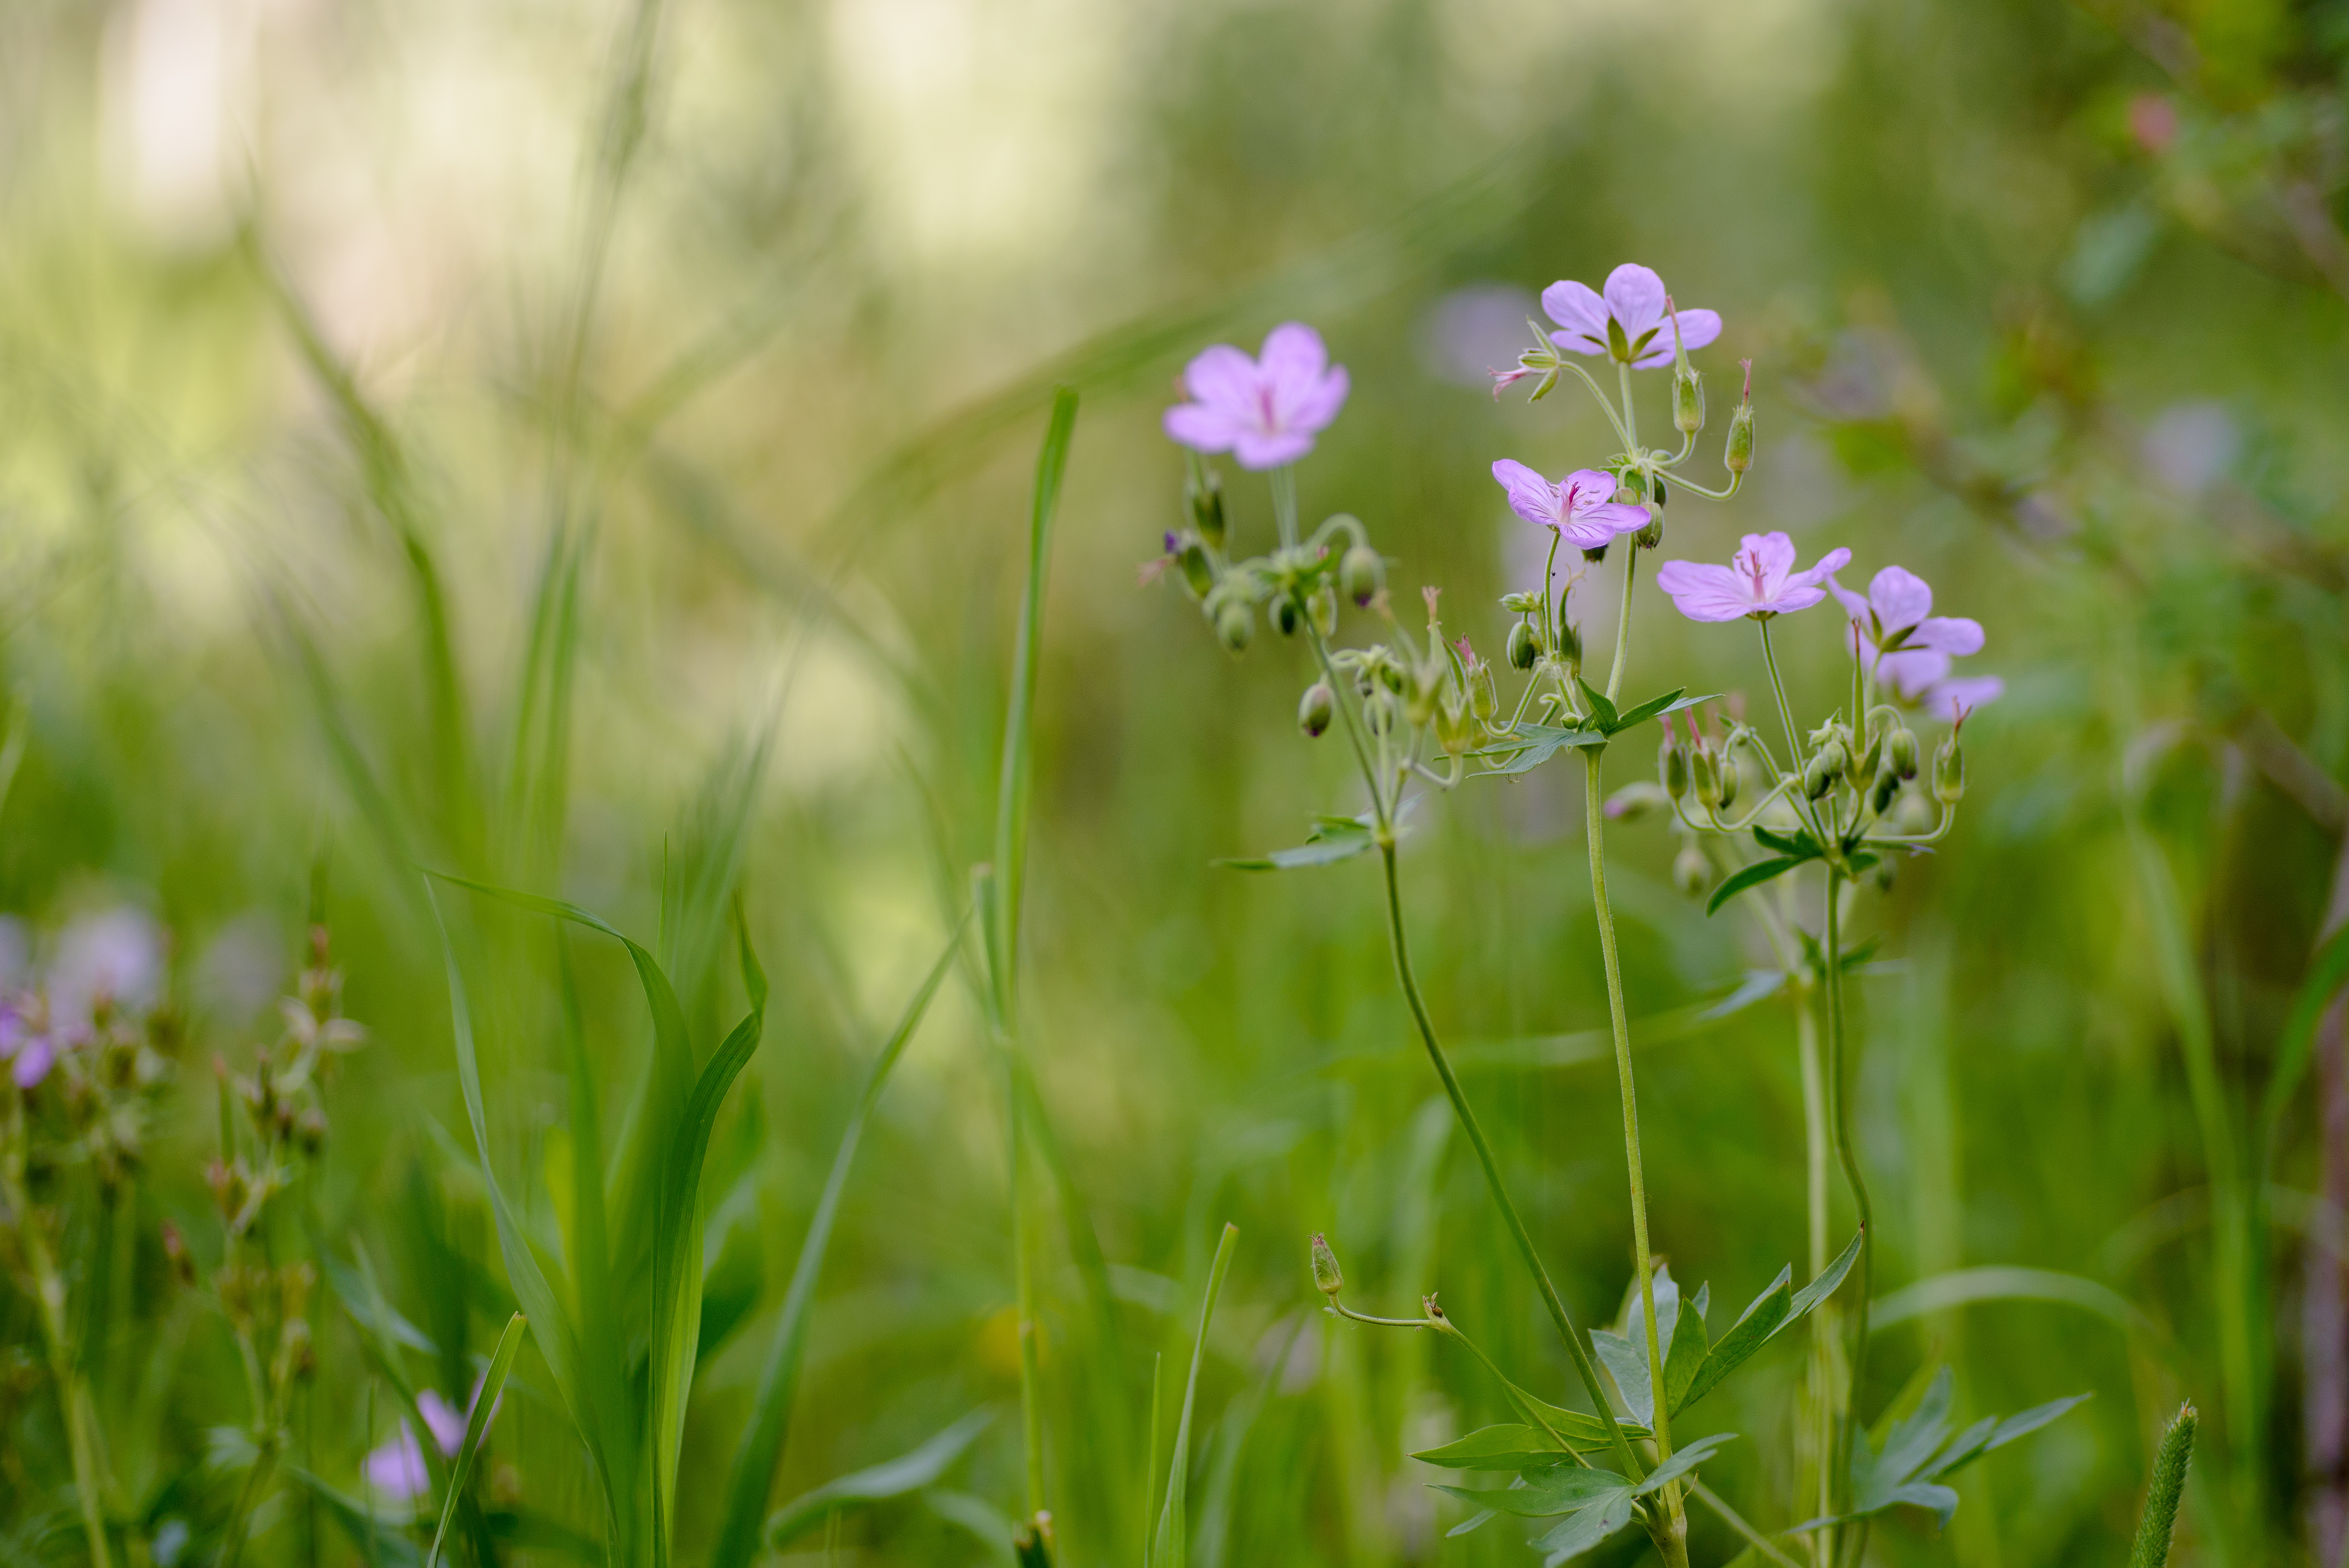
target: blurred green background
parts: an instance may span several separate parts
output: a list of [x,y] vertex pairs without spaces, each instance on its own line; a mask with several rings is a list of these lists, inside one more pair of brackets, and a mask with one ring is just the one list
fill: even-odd
[[[1350,511],[1396,562],[1400,603],[1441,583],[1454,628],[1493,652],[1497,594],[1538,567],[1486,471],[1510,455],[1554,473],[1606,456],[1603,425],[1569,387],[1537,407],[1485,392],[1535,294],[1625,259],[1728,325],[1701,359],[1724,408],[1739,357],[1754,358],[1760,459],[1727,508],[1673,507],[1665,554],[1724,560],[1742,531],[1901,563],[1987,632],[2008,696],[1968,726],[1971,793],[1955,839],[1867,905],[1857,1122],[1883,1219],[1879,1286],[1994,1265],[2056,1271],[2102,1288],[1915,1315],[1878,1341],[1871,1407],[1928,1357],[1959,1367],[1960,1418],[2094,1389],[2085,1410],[1968,1471],[1945,1536],[1910,1520],[1878,1530],[1884,1563],[2119,1563],[2155,1434],[2181,1398],[2205,1412],[2180,1559],[2340,1562],[2348,1386],[2339,1284],[2348,1097],[2337,1012],[2306,1075],[2278,1078],[2282,1040],[2337,898],[2349,761],[2348,5],[2282,0],[16,0],[0,11],[0,643],[25,753],[0,817],[0,902],[38,945],[78,917],[123,903],[170,932],[172,991],[188,1016],[122,1223],[134,1254],[84,1357],[106,1422],[152,1449],[113,1501],[133,1562],[206,1562],[234,1489],[212,1430],[247,1418],[220,1315],[172,1286],[160,1233],[216,1256],[214,1054],[240,1066],[276,1029],[316,866],[347,1006],[369,1031],[327,1101],[332,1133],[307,1202],[327,1246],[365,1245],[407,1319],[434,1336],[414,1372],[457,1399],[512,1306],[458,1095],[448,994],[418,865],[562,893],[649,942],[666,882],[714,906],[737,884],[775,987],[765,1038],[717,1134],[709,1222],[732,1329],[705,1348],[686,1432],[679,1546],[698,1562],[811,1207],[873,1053],[968,901],[988,852],[1029,490],[1051,387],[1082,395],[1045,617],[1025,992],[1045,1113],[1038,1284],[1053,1503],[1066,1561],[1138,1556],[1154,1355],[1167,1360],[1158,1455],[1219,1225],[1240,1227],[1210,1346],[1195,1438],[1201,1563],[1509,1563],[1535,1560],[1506,1529],[1447,1540],[1461,1514],[1406,1452],[1505,1416],[1474,1367],[1416,1336],[1337,1330],[1317,1306],[1304,1239],[1339,1246],[1356,1305],[1399,1312],[1434,1289],[1520,1379],[1557,1398],[1566,1368],[1448,1124],[1388,970],[1369,862],[1252,879],[1216,858],[1297,842],[1312,812],[1352,809],[1350,768],[1295,735],[1303,650],[1262,636],[1243,660],[1166,584],[1136,583],[1178,519],[1180,454],[1158,432],[1195,349],[1319,326],[1354,393],[1299,478],[1308,521]],[[988,1511],[1017,1511],[1005,1089],[974,993],[951,981],[889,1087],[847,1190],[775,1498],[905,1451],[969,1410],[999,1413],[927,1500],[900,1499],[843,1520],[843,1562],[1011,1561]],[[1424,803],[1403,862],[1420,968],[1537,1232],[1583,1321],[1610,1319],[1630,1269],[1577,780],[1557,767]],[[1670,882],[1670,836],[1627,826],[1612,845],[1659,1245],[1688,1284],[1744,1301],[1804,1253],[1802,1111],[1783,998],[1695,1020],[1768,959],[1726,910],[1709,922]],[[501,1180],[551,1230],[574,1157],[543,972],[479,1001]],[[79,1561],[83,1548],[31,1305],[0,1297],[0,1530],[17,1560]],[[568,1561],[556,1527],[596,1529],[589,1472],[534,1350],[492,1437],[487,1486],[545,1527],[502,1559]],[[1782,1526],[1797,1519],[1785,1452],[1800,1353],[1774,1350],[1711,1411],[1744,1435],[1714,1485]],[[296,1439],[337,1486],[391,1425],[347,1317],[316,1313],[318,1368]],[[1642,588],[1635,685],[1746,691],[1760,681],[1740,630],[1673,618]],[[647,1051],[642,1002],[611,944],[574,942],[609,1131]],[[347,1562],[360,1548],[289,1492],[256,1520],[250,1560]],[[1836,700],[1838,652],[1825,615],[1785,624],[1799,702]],[[688,1009],[730,1021],[730,967],[684,954]],[[89,1192],[61,1178],[69,1274],[98,1256]],[[1228,475],[1244,541],[1269,534],[1261,487]],[[2258,1233],[2230,1266],[2213,1209]],[[1739,1544],[1701,1516],[1696,1560]]]

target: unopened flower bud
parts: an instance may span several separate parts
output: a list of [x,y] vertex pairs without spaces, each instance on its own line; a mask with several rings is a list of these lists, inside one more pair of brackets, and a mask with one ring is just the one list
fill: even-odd
[[1343,1287],[1342,1271],[1333,1251],[1329,1245],[1323,1233],[1315,1232],[1310,1238],[1311,1265],[1316,1289],[1334,1299]]
[[1886,765],[1902,779],[1913,779],[1919,771],[1920,764],[1919,746],[1915,734],[1904,726],[1893,729],[1886,743]]
[[1434,714],[1434,729],[1438,744],[1448,756],[1461,757],[1474,747],[1477,738],[1476,724],[1465,703],[1446,702]]
[[1254,626],[1254,612],[1245,603],[1236,598],[1226,602],[1216,613],[1216,635],[1227,650],[1236,655],[1244,651],[1252,640]]
[[1360,606],[1368,606],[1383,585],[1384,576],[1383,562],[1376,551],[1366,544],[1358,544],[1350,548],[1341,559],[1340,574],[1343,590]]
[[1543,608],[1546,602],[1542,595],[1528,592],[1514,592],[1502,596],[1499,602],[1500,605],[1506,612],[1520,614],[1529,614]]
[[327,1132],[326,1118],[317,1107],[305,1108],[295,1119],[294,1130],[295,1139],[305,1153],[315,1158],[322,1150]]
[[1530,623],[1521,620],[1512,625],[1506,640],[1506,656],[1513,668],[1522,671],[1532,669],[1539,655],[1538,640]]
[[1674,884],[1684,895],[1693,898],[1703,894],[1711,880],[1711,867],[1702,851],[1693,841],[1684,844],[1673,861],[1671,871]]
[[1314,593],[1309,606],[1312,621],[1317,630],[1325,638],[1334,634],[1337,626],[1338,612],[1338,598],[1335,589],[1325,582]]
[[1805,768],[1803,780],[1807,798],[1816,800],[1828,793],[1843,775],[1847,761],[1841,744],[1831,741],[1812,757]]
[[1195,597],[1204,597],[1214,586],[1215,575],[1205,549],[1195,534],[1173,542],[1173,550],[1186,586]]
[[1965,789],[1965,775],[1962,750],[1954,733],[1938,748],[1934,761],[1933,789],[1936,799],[1946,805],[1953,805],[1961,799]]
[[1930,833],[1934,826],[1934,812],[1922,791],[1904,791],[1898,799],[1893,816],[1893,825],[1896,830],[1905,835],[1920,836]]
[[1561,620],[1558,631],[1558,646],[1555,651],[1562,661],[1571,665],[1579,665],[1583,656],[1583,645],[1577,626],[1573,623]]
[[1293,636],[1303,624],[1305,613],[1293,593],[1283,591],[1273,602],[1272,617],[1278,631],[1284,636]]
[[1673,381],[1673,420],[1675,428],[1684,435],[1693,435],[1702,430],[1705,422],[1705,402],[1701,376],[1692,370],[1675,371]]
[[[1651,512],[1651,521],[1633,534],[1633,541],[1639,549],[1652,550],[1661,547],[1664,535],[1664,524],[1661,509]],[[1657,486],[1659,502],[1661,503],[1662,486],[1660,480]]]
[[1186,487],[1194,527],[1208,546],[1220,551],[1226,536],[1226,520],[1219,477],[1213,469],[1207,469],[1203,482],[1193,480]]
[[1900,782],[1899,776],[1889,767],[1876,773],[1871,790],[1871,810],[1880,818],[1887,811],[1899,789]]
[[1334,694],[1327,681],[1316,683],[1304,693],[1299,708],[1298,720],[1300,730],[1309,738],[1317,738],[1328,730],[1334,713]]
[[1739,789],[1739,770],[1733,756],[1725,749],[1718,758],[1717,767],[1718,783],[1718,808],[1725,810],[1734,804]]
[[1690,756],[1690,764],[1694,791],[1700,802],[1709,808],[1718,808],[1721,803],[1720,779],[1717,761],[1710,747],[1700,738],[1692,746]]
[[1887,859],[1879,861],[1874,869],[1872,875],[1878,892],[1889,892],[1896,880],[1896,872],[1893,861]]
[[197,1278],[194,1261],[179,1229],[172,1222],[166,1220],[162,1225],[162,1243],[169,1268],[173,1279],[182,1286],[191,1286]]
[[1690,772],[1687,754],[1681,747],[1668,719],[1659,754],[1659,770],[1663,789],[1671,800],[1679,801],[1686,796],[1690,782]]

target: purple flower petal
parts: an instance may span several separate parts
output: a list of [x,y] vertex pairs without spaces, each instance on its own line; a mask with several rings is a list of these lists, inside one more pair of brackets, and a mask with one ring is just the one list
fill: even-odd
[[1945,678],[1951,667],[1950,655],[1932,649],[1906,649],[1882,655],[1877,665],[1877,676],[1904,700],[1917,702],[1930,686]]
[[1332,422],[1344,405],[1350,388],[1348,372],[1340,366],[1308,383],[1275,389],[1275,422],[1296,430],[1317,433]]
[[[1553,335],[1553,340],[1565,346],[1578,346],[1587,342],[1605,346],[1608,308],[1605,301],[1585,284],[1562,279],[1543,291],[1541,301],[1546,313],[1565,331],[1566,336]],[[1581,347],[1582,352],[1592,352],[1588,347]],[[1568,337],[1577,340],[1569,345]]]
[[1260,372],[1276,388],[1309,384],[1318,380],[1329,367],[1326,347],[1319,333],[1306,324],[1292,322],[1275,327],[1265,339],[1257,361]]
[[1230,415],[1220,409],[1199,402],[1174,406],[1165,410],[1162,419],[1163,428],[1171,438],[1197,451],[1211,453],[1229,451],[1239,437],[1240,426]]
[[367,1453],[362,1463],[362,1474],[374,1490],[398,1502],[424,1494],[429,1486],[429,1475],[420,1448],[407,1423],[403,1420],[398,1438]]
[[1664,312],[1666,292],[1660,275],[1645,266],[1626,263],[1614,269],[1604,284],[1603,294],[1607,309],[1620,325],[1628,340],[1636,344],[1640,335],[1659,325]]
[[1227,345],[1217,345],[1202,351],[1186,366],[1183,383],[1194,400],[1237,417],[1244,417],[1257,407],[1257,368],[1255,363],[1243,351]]
[[28,1089],[36,1086],[47,1076],[54,1062],[57,1047],[53,1037],[45,1034],[26,1037],[15,1055],[12,1076],[18,1089]]
[[1829,590],[1841,604],[1855,624],[1866,626],[1872,613],[1872,606],[1868,597],[1843,587],[1831,573],[1826,581]]
[[1876,574],[1869,584],[1868,603],[1887,634],[1919,624],[1931,612],[1932,590],[1922,579],[1899,566],[1888,566]]
[[1746,583],[1731,569],[1717,565],[1675,561],[1663,563],[1657,576],[1658,586],[1673,598],[1677,609],[1686,617],[1702,622],[1729,622],[1752,613],[1754,604],[1745,591]]
[[1946,655],[1961,656],[1978,653],[1985,643],[1984,632],[1979,623],[1970,618],[1955,617],[1927,617],[1916,624],[1908,640],[1908,645],[1930,648]]
[[2003,680],[1996,676],[1940,680],[1936,683],[1924,694],[1923,704],[1927,710],[1945,722],[1956,723],[1961,711],[1970,713],[2003,696]]
[[1280,431],[1268,432],[1249,430],[1240,433],[1231,448],[1241,468],[1258,472],[1295,461],[1309,453],[1314,444],[1313,434],[1306,431]]
[[1504,487],[1512,511],[1523,520],[1542,526],[1559,527],[1562,513],[1557,487],[1551,485],[1543,476],[1521,462],[1506,459],[1497,460],[1491,466],[1494,478]]
[[1578,509],[1575,514],[1576,521],[1600,526],[1610,535],[1637,531],[1648,526],[1652,520],[1651,511],[1643,504],[1610,502]]
[[428,1388],[418,1393],[419,1409],[437,1445],[444,1454],[453,1456],[461,1446],[469,1418],[434,1390]]

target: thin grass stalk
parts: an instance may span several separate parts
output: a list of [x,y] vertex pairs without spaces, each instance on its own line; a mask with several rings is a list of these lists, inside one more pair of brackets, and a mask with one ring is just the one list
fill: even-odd
[[1236,1225],[1226,1222],[1223,1229],[1207,1283],[1169,1469],[1167,1489],[1157,1531],[1157,1548],[1147,1568],[1187,1568],[1188,1537],[1187,1491],[1191,1431],[1199,1377],[1206,1355],[1206,1342],[1239,1233]]
[[[1837,1153],[1856,1205],[1860,1226],[1859,1283],[1852,1342],[1848,1354],[1845,1408],[1834,1449],[1832,1482],[1838,1513],[1848,1502],[1852,1444],[1861,1422],[1860,1406],[1868,1346],[1869,1306],[1873,1295],[1874,1230],[1871,1202],[1849,1128],[1850,1067],[1842,971],[1840,874],[1830,868],[1826,876],[1823,948],[1827,1008],[1827,1079]],[[1847,1555],[1840,1547],[1845,1527],[1831,1527],[1838,1537],[1838,1553],[1857,1564],[1864,1553],[1868,1524],[1863,1520],[1849,1533],[1856,1543]]]

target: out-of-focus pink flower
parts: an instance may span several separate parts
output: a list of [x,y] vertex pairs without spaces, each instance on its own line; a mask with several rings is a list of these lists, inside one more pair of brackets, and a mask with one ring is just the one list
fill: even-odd
[[1830,573],[1826,584],[1849,614],[1855,648],[1862,643],[1885,654],[1905,649],[1925,649],[1960,657],[1978,652],[1985,642],[1982,627],[1972,619],[1931,616],[1932,591],[1923,580],[1898,566],[1888,566],[1874,577],[1865,596],[1847,589]]
[[1827,596],[1820,583],[1849,561],[1850,552],[1842,547],[1830,551],[1810,570],[1795,572],[1795,550],[1787,534],[1775,531],[1764,535],[1745,534],[1729,567],[1677,561],[1665,562],[1658,573],[1658,585],[1672,597],[1681,614],[1700,622],[1722,622],[1749,616],[1758,619],[1813,607]]
[[164,934],[150,916],[128,905],[77,919],[59,934],[55,956],[47,976],[47,990],[53,1020],[66,1026],[87,1024],[101,1000],[131,1014],[143,1013],[160,1000],[165,967]]
[[1677,315],[1680,344],[1692,351],[1709,345],[1718,337],[1722,324],[1718,313],[1703,309],[1668,310],[1666,290],[1659,275],[1648,267],[1628,263],[1614,268],[1600,293],[1577,282],[1560,280],[1542,293],[1543,308],[1562,329],[1550,335],[1552,342],[1562,348],[1587,355],[1611,354],[1608,325],[1610,317],[1619,327],[1634,368],[1658,367],[1672,362],[1676,346],[1670,316]]
[[[393,1501],[405,1501],[427,1492],[430,1477],[421,1449],[409,1424],[403,1418],[398,1437],[369,1452],[363,1461],[363,1471],[369,1485]],[[418,1408],[437,1447],[444,1456],[454,1457],[462,1445],[470,1417],[429,1387],[418,1393]],[[477,1382],[469,1404],[478,1400],[480,1386]],[[498,1409],[493,1405],[492,1421]]]
[[2144,151],[2157,156],[2167,150],[2176,139],[2179,122],[2177,108],[2169,98],[2155,93],[2142,93],[2134,98],[2128,105],[2127,117],[2131,135]]
[[2004,685],[2001,676],[1952,677],[1951,655],[1930,648],[1909,648],[1882,655],[1876,665],[1878,678],[1899,700],[1920,707],[1945,722],[1955,724],[1961,713],[1970,713],[2003,696]]
[[1511,459],[1494,462],[1491,472],[1506,492],[1512,511],[1527,521],[1557,530],[1567,542],[1590,551],[1604,547],[1617,535],[1647,527],[1651,516],[1645,506],[1614,501],[1618,480],[1607,470],[1578,469],[1554,484],[1534,469]]
[[0,999],[0,1060],[11,1062],[10,1074],[18,1089],[29,1089],[36,1086],[53,1067],[57,1047],[54,1036],[45,1025],[45,1010],[37,995],[13,995]]
[[1170,438],[1202,452],[1233,452],[1243,468],[1259,471],[1294,462],[1311,450],[1315,436],[1336,418],[1350,391],[1345,367],[1330,366],[1323,340],[1311,326],[1289,322],[1272,330],[1254,360],[1236,346],[1217,344],[1196,356],[1185,368],[1183,384],[1192,401],[1166,409],[1162,423]]

